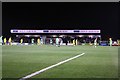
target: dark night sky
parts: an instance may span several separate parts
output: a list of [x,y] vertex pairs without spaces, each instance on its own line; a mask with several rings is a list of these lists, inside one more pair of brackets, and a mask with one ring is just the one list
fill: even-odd
[[10,36],[7,34],[10,34],[10,29],[101,29],[102,33],[101,34],[103,39],[107,39],[110,37],[117,39],[118,35],[118,11],[118,3],[113,2],[105,3],[96,3],[88,2],[90,3],[77,2],[73,3],[73,2],[70,3],[66,2],[58,3],[60,2],[55,3],[49,2],[42,3],[44,2],[40,2],[32,3],[34,2],[28,3],[20,3],[4,2],[2,5],[2,16],[3,26],[2,28],[3,36]]

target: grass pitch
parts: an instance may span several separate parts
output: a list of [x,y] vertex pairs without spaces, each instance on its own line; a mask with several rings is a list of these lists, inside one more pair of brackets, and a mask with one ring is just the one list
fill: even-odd
[[66,63],[53,68],[42,73],[31,78],[117,78],[118,76],[118,47],[100,46],[96,47],[96,48],[92,46],[64,46],[58,47],[49,45],[45,45],[41,46],[33,45],[25,46],[19,45],[17,46],[2,46],[2,54],[3,62],[2,67],[3,75],[2,73],[3,78],[21,78],[35,72],[52,65],[77,55],[77,54],[84,53],[86,54],[74,60],[73,60]]

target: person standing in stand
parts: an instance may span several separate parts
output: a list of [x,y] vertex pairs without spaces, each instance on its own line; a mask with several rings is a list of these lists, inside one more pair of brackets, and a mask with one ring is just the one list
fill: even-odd
[[8,42],[10,46],[12,41],[11,37],[10,37],[8,41]]
[[20,40],[20,44],[22,44],[23,43],[23,39],[21,38]]
[[59,38],[56,38],[56,46],[60,47],[59,42]]
[[3,41],[4,43],[5,46],[7,43],[7,39],[5,37]]
[[109,45],[112,46],[112,38],[109,38]]
[[97,42],[97,37],[94,41],[94,45],[96,48]]

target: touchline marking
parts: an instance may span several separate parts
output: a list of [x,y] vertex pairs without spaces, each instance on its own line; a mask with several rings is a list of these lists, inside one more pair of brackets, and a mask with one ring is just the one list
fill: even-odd
[[55,67],[67,62],[79,57],[85,54],[86,53],[82,53],[82,54],[77,55],[68,59],[65,60],[58,63],[45,68],[35,72],[20,79],[18,80],[25,80],[39,74],[45,71]]

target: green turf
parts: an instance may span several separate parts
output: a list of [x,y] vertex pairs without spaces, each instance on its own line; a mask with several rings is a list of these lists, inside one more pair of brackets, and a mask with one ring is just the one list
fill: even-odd
[[3,73],[3,75],[2,73],[3,78],[20,78],[34,72],[49,66],[64,60],[84,52],[85,54],[85,55],[61,65],[46,71],[40,74],[33,77],[34,78],[117,78],[118,76],[118,47],[112,47],[100,46],[95,48],[92,46],[63,46],[59,47],[53,46],[47,45],[49,46],[36,46],[38,45],[30,46],[22,46],[18,45],[20,46],[3,46],[2,48],[3,66],[2,64],[3,70],[2,68]]

